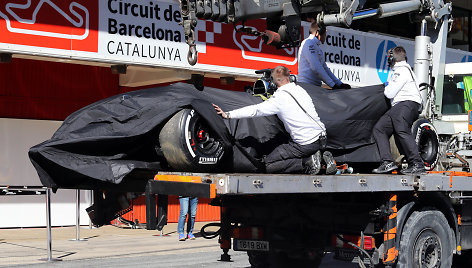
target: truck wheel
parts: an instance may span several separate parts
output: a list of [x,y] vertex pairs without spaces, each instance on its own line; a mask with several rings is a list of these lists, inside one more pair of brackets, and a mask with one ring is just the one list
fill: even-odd
[[421,158],[422,158],[425,165],[426,170],[433,170],[437,163],[439,156],[439,141],[437,133],[433,125],[426,119],[422,118],[415,121],[412,126],[412,134],[418,146]]
[[399,254],[397,267],[402,268],[407,268],[426,267],[430,268],[435,267],[448,268],[452,266],[453,250],[453,245],[451,245],[452,235],[450,227],[446,219],[442,213],[436,210],[430,210],[426,211],[417,211],[413,212],[406,222],[401,235]]
[[218,164],[220,163],[224,153],[224,148],[222,143],[217,137],[213,130],[209,128],[204,119],[192,109],[182,109],[173,116],[163,127],[159,136],[159,143],[164,156],[170,166],[174,169],[180,171],[195,171],[206,172],[213,171]]
[[269,258],[269,254],[264,252],[259,252],[247,251],[249,262],[251,264],[251,268],[261,268],[270,267]]

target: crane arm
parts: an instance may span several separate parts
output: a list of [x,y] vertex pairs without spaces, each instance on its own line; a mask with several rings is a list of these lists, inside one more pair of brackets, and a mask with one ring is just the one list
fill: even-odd
[[450,14],[451,9],[450,4],[444,4],[442,0],[416,0],[398,1],[381,4],[376,8],[361,10],[367,1],[372,2],[377,0],[179,0],[182,16],[182,23],[187,44],[189,45],[188,61],[193,66],[197,61],[197,54],[195,40],[195,28],[197,24],[197,18],[226,23],[234,23],[251,19],[267,18],[267,30],[263,32],[258,32],[251,28],[240,27],[240,31],[262,37],[265,43],[279,47],[291,47],[300,45],[301,27],[301,20],[306,19],[316,13],[318,22],[323,25],[343,25],[349,27],[354,20],[370,17],[383,18],[409,12],[416,11],[426,16],[437,24],[446,16]]

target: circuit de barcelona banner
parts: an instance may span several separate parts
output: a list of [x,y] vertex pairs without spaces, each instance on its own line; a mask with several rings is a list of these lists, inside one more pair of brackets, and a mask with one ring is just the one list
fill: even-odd
[[[286,65],[296,75],[298,66],[297,62],[298,48],[279,49],[263,44],[261,38],[238,32],[240,25],[229,24],[199,20],[196,30],[197,49],[199,53],[197,66],[190,66],[187,61],[188,48],[181,24],[181,15],[178,2],[170,0],[153,1],[117,0],[5,0],[0,2],[0,52],[14,53],[118,64],[127,64],[195,70],[246,76],[254,76],[254,70]],[[336,76],[345,82],[354,85],[371,85],[381,83],[385,81],[389,71],[386,61],[386,51],[393,46],[400,45],[405,46],[409,55],[409,62],[413,65],[414,41],[400,39],[346,29],[329,27],[326,42],[323,46],[326,62]],[[472,61],[472,54],[456,50],[448,50],[447,62]],[[265,21],[260,19],[245,22],[245,26],[261,31],[265,31]],[[303,22],[304,37],[308,36],[309,23]]]

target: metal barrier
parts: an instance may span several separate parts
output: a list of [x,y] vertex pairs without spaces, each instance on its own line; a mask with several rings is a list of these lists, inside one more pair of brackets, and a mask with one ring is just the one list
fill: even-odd
[[75,239],[71,239],[71,241],[87,241],[87,239],[85,238],[81,239],[80,236],[80,190],[78,189],[76,189],[76,237]]
[[47,258],[40,260],[50,261],[48,262],[55,261],[61,261],[58,259],[52,258],[52,246],[51,223],[51,203],[50,201],[51,189],[46,187],[36,186],[0,186],[0,196],[7,196],[30,195],[46,195],[46,216],[47,238]]

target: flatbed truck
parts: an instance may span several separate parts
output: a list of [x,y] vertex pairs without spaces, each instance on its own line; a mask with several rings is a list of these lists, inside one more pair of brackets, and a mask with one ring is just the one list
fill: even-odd
[[[335,252],[335,258],[350,261],[357,261],[361,267],[371,266],[400,267],[452,267],[453,254],[469,257],[472,244],[472,172],[429,172],[425,175],[375,174],[306,175],[286,174],[217,174],[160,172],[146,185],[147,229],[161,229],[165,223],[167,195],[195,196],[212,198],[211,204],[221,207],[221,221],[217,224],[219,231],[211,232],[204,227],[201,232],[204,237],[217,237],[222,251],[221,260],[230,261],[229,249],[247,251],[251,267],[318,267],[325,251]],[[158,207],[157,218],[155,213],[156,195]]]

